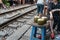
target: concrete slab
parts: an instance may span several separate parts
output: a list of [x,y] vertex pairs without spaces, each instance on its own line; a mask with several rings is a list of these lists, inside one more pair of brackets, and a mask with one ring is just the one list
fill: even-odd
[[30,40],[31,30],[31,28],[30,28],[20,40]]
[[29,36],[24,35],[22,39],[19,40],[29,40]]
[[[0,26],[3,22],[4,23],[10,19],[0,19]],[[2,22],[2,20],[3,20],[3,21]]]
[[0,37],[0,40],[2,40],[2,37]]
[[23,26],[14,32],[11,36],[6,39],[7,40],[17,40],[29,29],[30,25],[23,25]]
[[0,40],[6,40],[2,37],[0,37]]
[[21,27],[25,24],[24,23],[20,23],[19,21],[18,26]]
[[18,25],[18,23],[19,22],[15,21],[12,23],[10,24]]
[[3,31],[0,31],[0,38],[2,35],[2,37],[6,35],[7,33]]
[[31,25],[33,23],[33,19],[31,19],[25,23]]
[[33,17],[29,16],[23,16],[24,19],[31,19]]
[[17,30],[17,28],[22,26],[24,24],[22,23],[21,23],[17,21],[15,22],[14,22],[8,25],[10,28],[16,28]]
[[18,22],[22,22],[22,23],[26,22],[26,19],[17,19]]
[[4,18],[8,19],[20,14],[21,13],[14,13],[10,14],[6,14]]
[[7,31],[7,33],[9,36],[13,34],[14,30],[11,29]]
[[2,30],[7,33],[7,36],[11,35],[14,31],[15,30],[10,28],[6,28]]
[[34,16],[34,14],[30,13],[32,14],[28,14],[28,16]]
[[18,25],[15,25],[11,24],[7,26],[11,27],[9,28],[13,28],[17,29]]

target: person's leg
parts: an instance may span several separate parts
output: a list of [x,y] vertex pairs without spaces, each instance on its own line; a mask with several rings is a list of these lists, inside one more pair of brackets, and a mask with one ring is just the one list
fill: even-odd
[[48,6],[44,6],[44,15],[47,15],[48,11]]
[[37,4],[37,12],[40,17],[41,17],[43,13],[44,5],[40,4]]
[[18,5],[18,2],[16,1],[13,2],[15,3],[13,4]]
[[12,6],[13,5],[13,1],[11,0],[10,1],[10,6]]
[[11,1],[9,1],[10,5],[11,7]]
[[39,16],[40,7],[38,3],[37,5],[37,12]]
[[56,20],[55,22],[54,20],[53,28],[54,30],[57,24]]
[[54,30],[58,22],[58,17],[55,13],[53,16],[54,21],[53,28]]
[[44,5],[41,4],[40,7],[40,13],[43,14]]
[[39,16],[41,17],[43,13],[44,5],[40,4],[39,11]]
[[58,21],[57,27],[57,31],[60,31],[60,18]]
[[0,7],[2,8],[6,8],[4,4],[2,3],[0,3]]
[[0,7],[1,9],[2,5],[0,2]]
[[2,7],[5,8],[7,7],[2,3]]
[[57,31],[60,31],[60,24],[58,22]]

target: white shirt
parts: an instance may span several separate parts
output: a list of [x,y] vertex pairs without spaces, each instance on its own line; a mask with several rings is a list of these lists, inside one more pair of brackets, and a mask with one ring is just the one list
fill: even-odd
[[38,0],[37,3],[38,4],[45,4],[43,2],[45,1],[43,0]]

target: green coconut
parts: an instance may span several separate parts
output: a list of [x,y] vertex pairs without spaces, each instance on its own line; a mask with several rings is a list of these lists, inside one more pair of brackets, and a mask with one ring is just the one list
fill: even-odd
[[39,19],[38,20],[38,25],[42,25],[45,24],[45,20],[41,18]]
[[34,21],[36,24],[39,18],[39,16],[36,16],[34,17]]
[[43,18],[45,23],[46,23],[48,19],[47,17],[42,17],[42,20]]

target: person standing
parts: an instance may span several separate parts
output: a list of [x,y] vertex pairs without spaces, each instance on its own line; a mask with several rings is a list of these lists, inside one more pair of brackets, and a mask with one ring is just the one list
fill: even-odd
[[40,17],[42,16],[44,7],[46,0],[37,0],[37,12]]
[[58,0],[53,0],[53,2],[48,5],[50,5],[49,9],[50,13],[50,17],[51,21],[53,18],[54,20],[53,28],[54,30],[57,24],[57,32],[60,32],[60,13],[59,12],[60,10],[58,11],[55,9],[60,9],[60,3]]
[[10,6],[13,6],[13,0],[9,0]]
[[33,4],[34,2],[34,0],[30,0],[30,3]]

